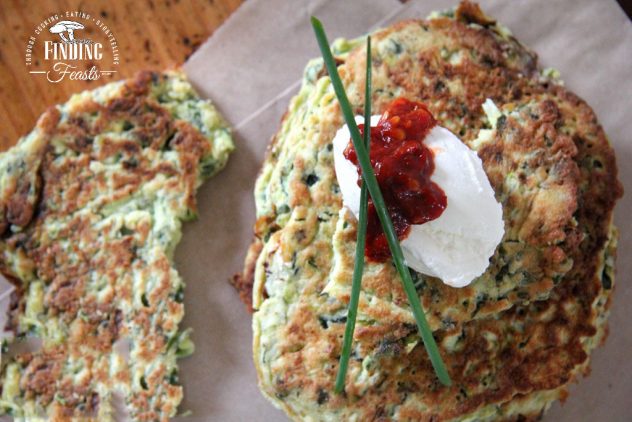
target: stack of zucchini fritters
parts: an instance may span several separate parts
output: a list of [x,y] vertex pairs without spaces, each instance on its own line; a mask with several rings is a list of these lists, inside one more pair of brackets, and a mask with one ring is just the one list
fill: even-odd
[[[505,234],[485,273],[466,288],[454,289],[431,277],[415,274],[417,289],[454,384],[446,388],[438,382],[421,341],[393,263],[369,263],[365,268],[355,336],[344,395],[333,393],[349,298],[356,237],[356,220],[343,206],[333,164],[332,139],[344,122],[330,80],[320,59],[308,63],[302,85],[271,144],[255,189],[257,216],[255,239],[237,284],[245,292],[253,288],[254,359],[263,393],[295,420],[393,420],[412,421],[538,419],[554,400],[564,397],[570,382],[587,370],[590,352],[604,339],[613,278],[616,231],[612,224],[613,206],[621,194],[613,151],[592,109],[563,86],[553,71],[539,70],[536,55],[520,44],[507,29],[482,13],[476,4],[464,2],[456,10],[433,14],[430,19],[403,21],[373,34],[373,76],[372,109],[379,114],[397,96],[425,103],[438,121],[478,153],[504,212]],[[338,40],[333,46],[344,85],[357,114],[361,114],[364,102],[365,42],[361,39],[353,41]],[[481,106],[489,97],[499,109],[486,113]]]

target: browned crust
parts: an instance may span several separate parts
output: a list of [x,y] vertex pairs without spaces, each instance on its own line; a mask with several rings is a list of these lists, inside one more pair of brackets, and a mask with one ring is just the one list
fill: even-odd
[[478,24],[482,26],[487,26],[495,24],[496,21],[492,18],[488,16],[483,12],[478,4],[468,1],[462,1],[456,9],[455,13],[455,17],[457,21],[468,23],[474,23]]
[[248,250],[245,262],[244,271],[234,275],[230,282],[237,291],[242,302],[246,305],[248,312],[253,313],[252,298],[256,261],[263,246],[263,243],[255,237]]

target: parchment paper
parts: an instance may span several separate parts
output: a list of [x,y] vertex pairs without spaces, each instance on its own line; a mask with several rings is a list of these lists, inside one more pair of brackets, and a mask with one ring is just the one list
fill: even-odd
[[[199,194],[200,220],[185,227],[184,239],[176,254],[177,265],[187,281],[185,324],[193,326],[197,352],[182,363],[185,397],[183,408],[193,410],[195,421],[286,421],[286,417],[267,403],[258,391],[252,359],[250,318],[226,280],[241,267],[254,222],[253,184],[269,140],[276,130],[290,98],[296,92],[307,59],[320,55],[307,18],[313,14],[322,19],[330,37],[362,35],[372,28],[407,17],[425,17],[429,12],[454,6],[458,1],[411,1],[403,5],[396,0],[344,1],[248,0],[186,63],[185,70],[200,92],[212,99],[236,129],[237,150],[225,171],[205,185]],[[530,1],[482,0],[483,9],[509,27],[517,38],[540,55],[541,65],[557,67],[569,88],[588,101],[597,113],[616,149],[621,178],[628,193],[618,205],[616,215],[621,234],[619,250],[617,285],[612,308],[610,336],[605,346],[593,353],[592,375],[573,388],[565,406],[556,404],[546,417],[546,421],[632,421],[632,325],[626,319],[632,304],[632,224],[625,217],[632,209],[632,160],[632,116],[630,112],[632,89],[632,26],[614,0],[544,0]]]
[[[241,266],[252,235],[254,216],[253,184],[269,140],[275,131],[292,95],[298,90],[303,68],[308,59],[320,55],[308,20],[310,15],[321,17],[331,39],[341,36],[354,37],[399,19],[426,16],[429,12],[454,6],[458,1],[424,0],[402,4],[395,0],[361,0],[355,1],[249,0],[184,64],[185,71],[203,96],[211,98],[235,129],[237,149],[225,170],[202,187],[198,195],[199,221],[185,224],[183,240],[176,252],[176,266],[187,283],[185,298],[186,315],[183,326],[194,328],[195,355],[181,361],[181,378],[185,388],[185,399],[180,409],[194,413],[181,421],[287,421],[286,417],[265,400],[258,390],[251,352],[251,319],[228,280]],[[592,375],[572,388],[570,397],[563,407],[556,403],[545,421],[632,421],[632,325],[626,319],[632,306],[632,224],[628,215],[632,209],[632,128],[631,102],[632,86],[632,26],[614,0],[479,0],[483,9],[509,27],[517,38],[539,54],[541,66],[558,68],[569,88],[588,101],[597,113],[616,150],[621,179],[628,193],[617,206],[616,219],[620,232],[617,284],[610,322],[610,336],[605,346],[593,353]]]

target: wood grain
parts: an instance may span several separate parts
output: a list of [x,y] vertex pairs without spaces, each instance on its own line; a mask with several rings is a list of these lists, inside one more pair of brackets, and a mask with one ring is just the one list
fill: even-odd
[[[128,0],[113,1],[99,0],[88,2],[84,0],[3,0],[0,10],[0,151],[5,150],[16,143],[19,138],[31,130],[40,114],[49,106],[66,101],[71,94],[129,76],[142,69],[163,69],[180,65],[240,4],[243,0],[167,0],[163,1],[153,0],[140,1]],[[25,51],[28,39],[37,25],[52,14],[67,11],[82,11],[100,19],[109,26],[116,37],[120,53],[120,62],[115,75],[102,77],[96,81],[76,81],[64,80],[59,83],[49,83],[44,76],[30,74],[25,62]],[[88,35],[97,29],[86,28],[84,33]]]

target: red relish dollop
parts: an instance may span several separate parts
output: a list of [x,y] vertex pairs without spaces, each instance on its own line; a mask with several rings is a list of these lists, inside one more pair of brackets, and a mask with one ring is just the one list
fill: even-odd
[[[402,98],[397,98],[387,108],[376,127],[371,127],[370,160],[399,240],[405,239],[409,234],[411,224],[419,225],[438,218],[447,206],[447,198],[443,190],[430,179],[435,167],[433,153],[423,142],[428,133],[436,125],[436,121],[425,105]],[[392,257],[371,197],[369,199],[365,256],[374,261],[382,262]],[[361,185],[361,171],[351,139],[344,152],[345,158],[355,164],[358,172],[358,185]],[[365,125],[359,125],[360,133],[364,133]]]

